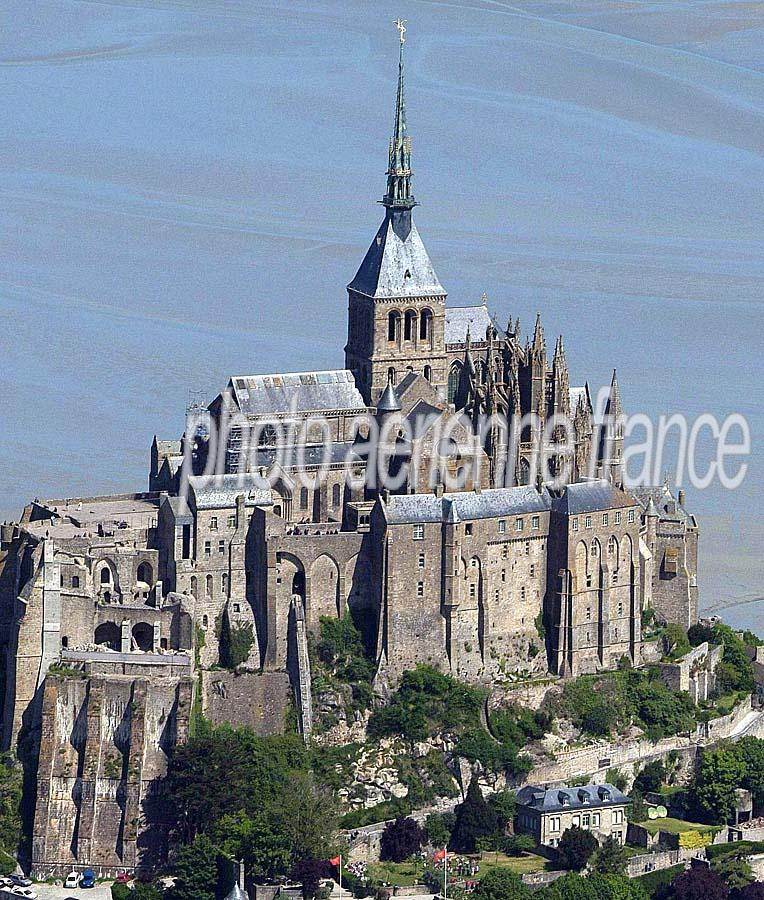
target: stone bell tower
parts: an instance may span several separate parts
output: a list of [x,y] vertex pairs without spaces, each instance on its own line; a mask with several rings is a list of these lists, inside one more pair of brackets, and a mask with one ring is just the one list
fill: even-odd
[[385,217],[357,273],[349,285],[348,338],[345,350],[346,367],[354,373],[357,386],[366,403],[374,406],[388,383],[399,384],[410,371],[422,375],[444,395],[447,377],[444,337],[446,293],[439,281],[412,218],[412,210],[416,204],[411,187],[411,139],[407,133],[404,92],[404,60],[405,24],[400,19],[395,23],[400,32],[399,71],[394,131],[390,142],[386,192],[382,201],[385,208]]

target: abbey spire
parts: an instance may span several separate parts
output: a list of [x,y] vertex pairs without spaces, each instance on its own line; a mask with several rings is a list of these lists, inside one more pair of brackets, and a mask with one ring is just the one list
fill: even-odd
[[404,48],[406,27],[405,22],[398,18],[395,23],[400,35],[398,82],[396,102],[394,131],[389,143],[389,157],[387,175],[387,191],[382,202],[389,209],[409,211],[416,205],[411,189],[411,139],[407,133],[404,82]]
[[445,396],[447,378],[445,344],[445,311],[446,293],[439,280],[413,220],[412,209],[416,205],[411,186],[411,140],[407,132],[404,78],[405,23],[399,19],[394,23],[399,33],[398,75],[393,134],[389,144],[386,192],[382,200],[385,216],[355,276],[348,286],[349,302],[348,339],[345,350],[346,365],[354,374],[358,388],[367,403],[375,406],[388,384],[398,385],[410,375],[418,375],[429,381],[439,395]]

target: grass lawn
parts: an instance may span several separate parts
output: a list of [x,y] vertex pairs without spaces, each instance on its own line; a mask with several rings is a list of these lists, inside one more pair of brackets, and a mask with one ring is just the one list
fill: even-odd
[[424,868],[423,862],[417,860],[400,863],[388,862],[378,862],[370,863],[368,867],[368,874],[371,879],[378,880],[392,885],[409,886],[420,882]]
[[492,869],[501,868],[507,868],[518,874],[523,874],[540,871],[550,867],[549,861],[542,857],[532,853],[526,853],[519,857],[506,856],[502,853],[485,852],[481,854],[480,869],[480,877]]
[[660,831],[665,831],[672,834],[680,834],[687,831],[710,832],[715,833],[720,830],[720,826],[714,826],[705,824],[688,822],[683,820],[667,817],[665,818],[644,821],[639,824],[647,829],[649,833],[653,835]]
[[[393,885],[408,886],[421,882],[425,867],[424,863],[418,859],[401,863],[387,862],[369,863],[368,874],[371,879]],[[519,857],[510,857],[502,853],[484,852],[481,856],[478,878],[490,871],[499,868],[507,868],[518,874],[540,871],[548,867],[548,861],[542,857],[529,853]],[[455,877],[455,870],[449,870],[450,877]]]

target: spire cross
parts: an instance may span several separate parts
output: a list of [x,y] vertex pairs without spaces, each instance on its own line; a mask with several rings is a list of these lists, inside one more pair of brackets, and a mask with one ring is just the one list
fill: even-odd
[[399,16],[394,23],[395,27],[399,30],[400,40],[401,45],[405,43],[406,20],[401,20]]

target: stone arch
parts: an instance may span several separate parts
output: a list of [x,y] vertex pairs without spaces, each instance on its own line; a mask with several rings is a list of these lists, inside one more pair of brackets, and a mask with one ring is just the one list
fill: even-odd
[[272,487],[273,513],[278,516],[288,521],[291,519],[292,505],[292,488],[282,477],[278,477]]
[[154,630],[152,625],[146,622],[138,622],[132,628],[131,635],[133,648],[147,652],[153,651],[153,644]]
[[456,403],[459,392],[462,370],[462,365],[458,362],[454,362],[450,367],[448,377],[447,397],[449,403]]
[[625,572],[629,572],[632,563],[633,555],[633,548],[631,536],[626,533],[621,539],[619,555],[619,568],[623,568]]
[[136,581],[142,582],[150,587],[154,584],[153,572],[153,568],[150,562],[145,559],[138,564],[136,571]]
[[401,334],[401,314],[399,310],[395,309],[390,311],[388,314],[388,342],[393,343],[399,343]]
[[417,328],[418,318],[416,310],[412,309],[406,309],[404,317],[404,341],[415,341],[417,334]]
[[320,615],[338,617],[342,614],[342,606],[340,590],[340,569],[335,559],[328,554],[323,553],[312,564],[310,568],[309,625],[317,628]]
[[98,591],[118,591],[118,579],[116,567],[112,560],[105,558],[101,558],[96,564],[94,568],[94,580]]
[[101,624],[95,629],[94,638],[94,643],[99,644],[104,644],[114,651],[121,651],[121,627],[114,622],[109,621]]
[[282,552],[279,555],[280,572],[282,583],[289,587],[291,597],[299,597],[305,604],[306,588],[306,583],[305,568],[301,560],[296,556],[290,553]]
[[432,326],[433,314],[431,309],[426,307],[421,312],[420,319],[419,338],[422,340],[432,340]]

